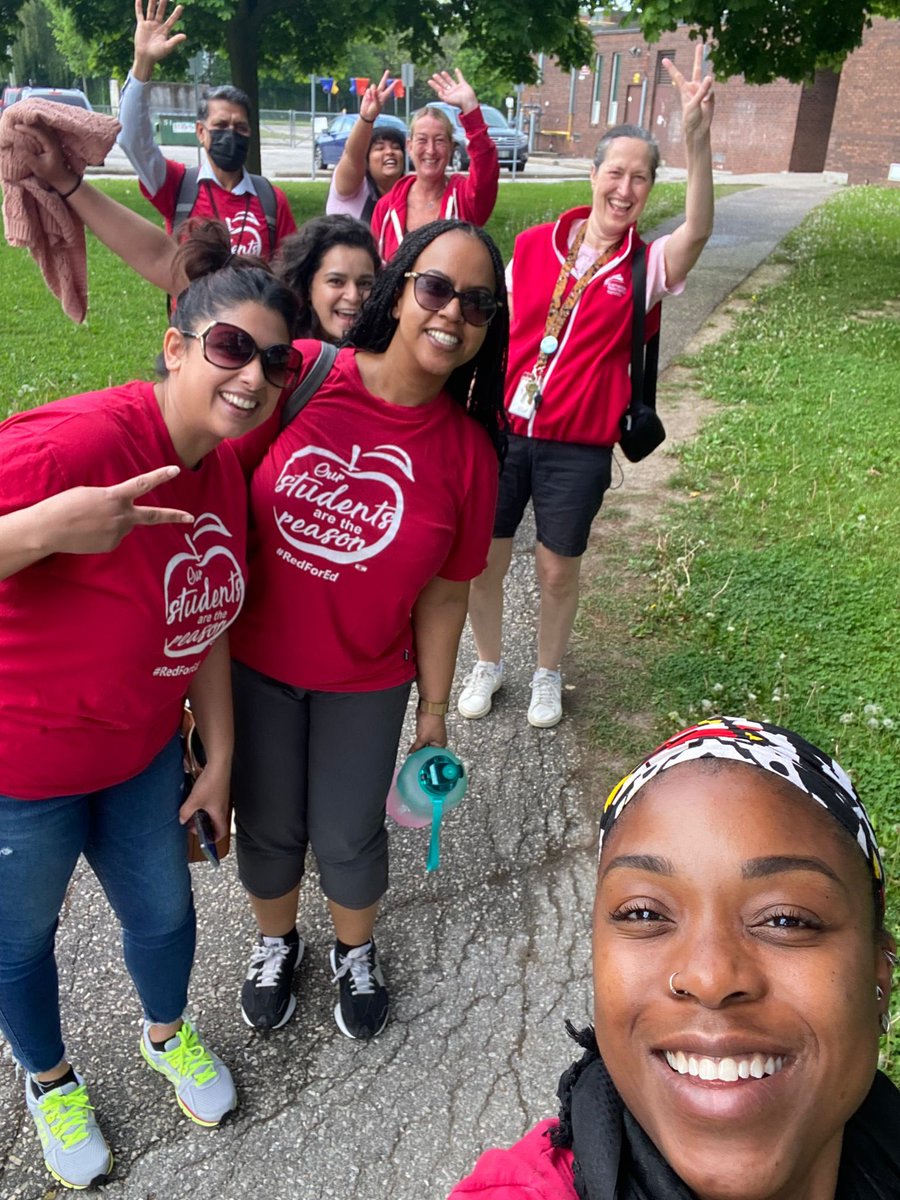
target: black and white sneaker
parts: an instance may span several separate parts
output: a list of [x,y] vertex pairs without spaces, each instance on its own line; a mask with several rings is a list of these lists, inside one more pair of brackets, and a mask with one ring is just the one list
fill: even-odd
[[296,999],[292,990],[293,971],[302,958],[304,951],[304,942],[295,934],[293,938],[269,937],[261,935],[253,949],[248,970],[241,994],[241,1010],[244,1021],[253,1028],[264,1030],[279,1029],[290,1019],[296,1009]]
[[336,946],[329,952],[334,982],[339,984],[339,998],[334,1011],[335,1020],[342,1033],[353,1039],[369,1040],[381,1033],[387,1023],[389,1007],[389,999],[374,940],[352,949],[345,955],[340,953]]

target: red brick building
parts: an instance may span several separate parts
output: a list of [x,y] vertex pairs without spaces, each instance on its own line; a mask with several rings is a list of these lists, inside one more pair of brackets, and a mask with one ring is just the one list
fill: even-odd
[[[713,136],[714,167],[736,173],[826,170],[846,175],[849,183],[900,181],[900,21],[878,18],[866,33],[861,48],[847,58],[841,72],[818,71],[812,86],[803,86],[780,80],[765,86],[749,85],[739,75],[716,85],[716,114]],[[696,43],[690,40],[688,26],[682,26],[651,47],[636,28],[601,22],[593,24],[595,55],[579,72],[563,73],[551,59],[541,62],[542,82],[523,93],[525,128],[533,119],[536,149],[583,157],[592,155],[597,141],[608,126],[628,122],[650,128],[659,142],[664,164],[683,167],[679,102],[661,60],[668,56],[685,73],[691,68]]]

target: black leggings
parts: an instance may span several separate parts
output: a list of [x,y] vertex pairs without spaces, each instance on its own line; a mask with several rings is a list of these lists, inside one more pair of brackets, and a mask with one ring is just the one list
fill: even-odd
[[236,820],[236,843],[239,874],[244,887],[259,899],[275,899],[292,890],[302,879],[307,848],[311,845],[318,863],[323,891],[329,899],[346,908],[363,909],[379,900],[388,887],[388,854],[384,815],[411,683],[384,690],[354,693],[317,692],[290,687],[235,661],[233,667],[236,739],[232,789]]

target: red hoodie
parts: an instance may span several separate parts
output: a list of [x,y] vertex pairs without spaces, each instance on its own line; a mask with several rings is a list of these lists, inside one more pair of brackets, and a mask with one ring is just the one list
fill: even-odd
[[[468,175],[454,174],[449,177],[435,219],[458,219],[482,226],[490,219],[497,198],[499,179],[499,164],[496,146],[490,137],[479,105],[468,114],[461,114],[460,119],[466,134],[470,165]],[[416,179],[415,174],[410,174],[398,181],[389,192],[378,201],[372,217],[372,231],[384,262],[390,261],[405,234],[408,194]]]

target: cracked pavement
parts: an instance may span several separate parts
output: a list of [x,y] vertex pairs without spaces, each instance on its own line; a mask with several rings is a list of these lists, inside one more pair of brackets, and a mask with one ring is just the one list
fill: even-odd
[[[228,1200],[263,1194],[269,1200],[365,1197],[370,1200],[441,1200],[487,1146],[510,1143],[554,1109],[557,1078],[572,1056],[563,1021],[586,1022],[591,1010],[589,923],[593,889],[596,813],[621,764],[590,757],[581,737],[576,693],[563,694],[573,713],[553,730],[533,730],[525,720],[533,656],[536,601],[530,529],[520,530],[507,590],[506,680],[489,717],[473,723],[449,716],[450,743],[470,766],[470,794],[443,822],[441,870],[425,875],[428,831],[392,828],[391,885],[376,932],[392,997],[392,1020],[375,1044],[352,1043],[339,1034],[332,1018],[335,995],[326,961],[332,934],[313,868],[303,887],[299,928],[308,948],[296,975],[298,1011],[287,1027],[268,1036],[252,1032],[240,1019],[238,995],[254,933],[231,855],[215,875],[204,865],[194,867],[199,944],[191,989],[191,1010],[206,1040],[233,1069],[241,1108],[217,1131],[196,1128],[179,1112],[170,1084],[147,1068],[138,1052],[140,1012],[122,963],[118,929],[97,883],[82,862],[73,881],[57,937],[62,1009],[69,1056],[85,1078],[116,1160],[113,1177],[102,1193],[112,1200],[183,1200],[200,1193]],[[766,187],[732,195],[718,204],[715,233],[689,282],[685,298],[666,306],[661,359],[668,364],[719,305],[807,213],[836,189],[822,184]],[[0,1048],[0,1192],[6,1200],[48,1200],[64,1192],[46,1173],[8,1046]],[[465,634],[456,687],[473,656]]]

